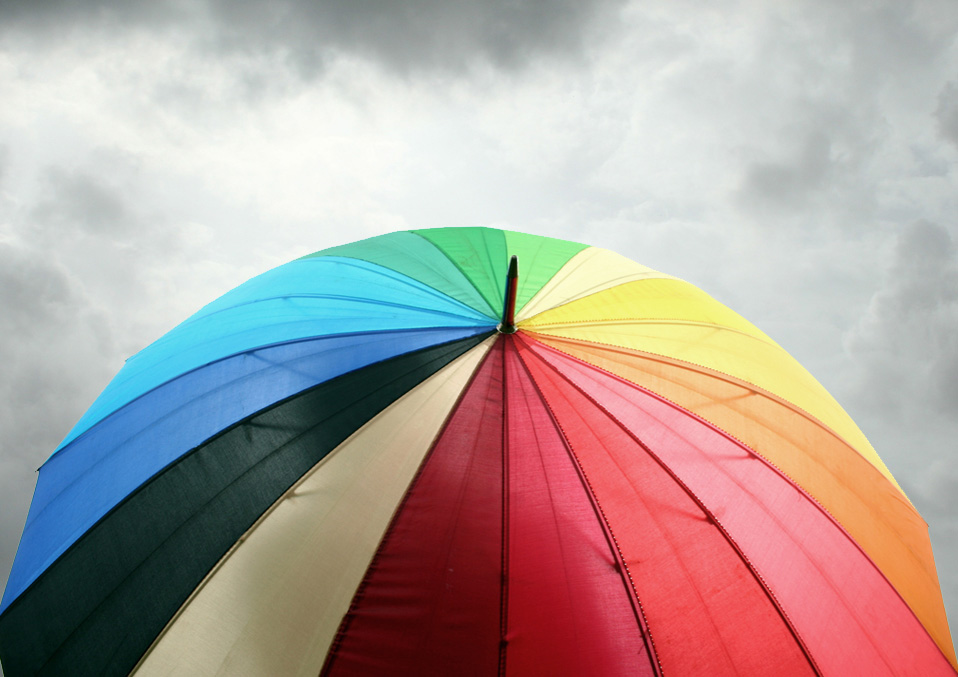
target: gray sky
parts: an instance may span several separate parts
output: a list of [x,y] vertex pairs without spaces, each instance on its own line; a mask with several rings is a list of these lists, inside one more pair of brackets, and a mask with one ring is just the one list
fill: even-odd
[[127,358],[208,301],[254,274],[314,250],[393,230],[456,225],[491,225],[600,245],[695,283],[754,322],[795,355],[847,407],[929,523],[952,627],[958,615],[958,6],[953,0],[758,1],[456,0],[273,2],[60,0],[0,3],[0,396],[0,583],[9,572],[39,466]]

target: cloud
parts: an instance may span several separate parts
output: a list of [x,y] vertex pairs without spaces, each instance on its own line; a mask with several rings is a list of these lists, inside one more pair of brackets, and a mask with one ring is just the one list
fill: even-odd
[[47,171],[46,178],[46,189],[43,201],[35,209],[32,216],[35,221],[51,228],[66,228],[117,234],[130,228],[135,222],[133,216],[116,193],[100,178],[84,172],[53,167]]
[[867,310],[846,336],[845,347],[852,364],[846,401],[850,410],[928,524],[938,563],[944,599],[953,617],[958,606],[958,579],[949,568],[958,558],[958,471],[954,457],[958,426],[958,247],[952,234],[943,225],[919,220],[904,228],[898,237],[883,283],[873,296]]
[[847,339],[847,348],[860,367],[860,393],[877,408],[887,412],[905,406],[958,418],[958,257],[955,244],[947,230],[939,225],[925,221],[918,221],[904,229],[900,235],[894,253],[895,258],[883,286],[873,297],[866,313]]
[[958,147],[958,80],[946,84],[939,95],[937,108],[935,114],[941,136]]
[[344,53],[375,61],[389,71],[405,74],[416,71],[459,72],[482,62],[504,70],[518,70],[537,56],[580,55],[596,27],[611,19],[625,0],[534,0],[518,3],[508,0],[412,0],[404,3],[381,0],[336,1],[280,0],[270,3],[218,0],[186,4],[169,1],[123,3],[104,1],[57,0],[47,3],[9,2],[0,11],[0,22],[25,35],[49,39],[84,28],[108,33],[118,30],[141,29],[157,32],[187,33],[198,49],[217,54],[281,53],[302,76],[311,77],[322,72],[325,62],[335,54]]
[[4,508],[0,512],[0,574],[10,569],[35,479],[34,471],[56,446],[69,427],[82,413],[84,406],[109,379],[114,342],[107,316],[92,305],[75,279],[48,252],[31,248],[23,243],[0,241],[0,359],[5,373],[0,382],[0,401],[5,402],[0,414],[0,493],[4,498]]

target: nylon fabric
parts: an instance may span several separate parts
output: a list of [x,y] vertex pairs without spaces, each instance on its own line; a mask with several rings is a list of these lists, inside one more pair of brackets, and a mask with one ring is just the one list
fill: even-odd
[[177,376],[220,359],[265,346],[314,337],[375,331],[392,331],[433,327],[493,327],[495,322],[488,317],[416,281],[382,267],[359,260],[330,257],[296,260],[255,278],[206,306],[193,316],[129,359],[60,445],[60,449],[94,424],[127,403]]
[[417,230],[411,231],[427,240],[445,254],[479,292],[491,308],[496,309],[496,317],[501,311],[501,307],[504,296],[504,280],[507,268],[508,260],[504,231],[494,229],[475,227],[465,228],[442,228]]
[[494,319],[498,319],[499,307],[492,307],[444,253],[428,240],[412,232],[398,232],[378,236],[314,253],[305,258],[324,256],[334,256],[360,259],[386,267],[423,283]]
[[502,584],[503,420],[502,340],[496,342],[456,407],[399,510],[361,584],[330,651],[322,675],[406,674],[411,675],[489,675],[498,673],[500,636],[500,588]]
[[276,502],[219,564],[165,630],[135,671],[136,675],[211,674],[316,675],[320,670],[330,643],[397,506],[460,393],[494,340],[490,338],[481,346],[469,351],[393,403],[329,454]]
[[542,337],[543,344],[630,381],[675,403],[725,431],[762,456],[823,505],[863,549],[904,598],[954,666],[955,656],[926,524],[911,505],[901,500],[900,494],[883,475],[838,436],[786,402],[724,375],[695,368],[689,364],[628,350]]
[[626,430],[536,357],[524,341],[518,341],[521,358],[562,428],[563,434],[595,492],[636,589],[663,675],[815,675],[784,619],[750,569],[695,499]]
[[0,648],[6,669],[16,674],[125,675],[208,572],[270,505],[325,455],[392,402],[483,340],[480,336],[407,354],[340,376],[244,420],[165,469],[97,523],[0,614]]
[[798,489],[743,446],[687,412],[627,382],[605,374],[560,353],[530,344],[530,350],[553,366],[564,379],[581,389],[627,429],[639,433],[642,440],[713,513],[779,602],[824,674],[884,674],[953,675],[952,667],[899,595],[844,531]]
[[595,247],[589,247],[580,251],[567,261],[537,292],[522,309],[518,316],[519,321],[529,320],[540,313],[618,285],[634,281],[653,278],[675,279],[671,276],[661,273],[608,250]]
[[116,411],[73,442],[40,469],[37,486],[0,611],[92,525],[150,477],[221,430],[267,406],[344,373],[404,353],[474,335],[484,330],[468,329],[441,329],[326,337],[265,348],[222,360],[174,379]]
[[515,340],[509,337],[506,346],[506,418],[508,505],[507,625],[505,639],[505,675],[655,675],[631,598],[632,592],[622,572],[602,522],[561,435],[514,348]]
[[701,291],[679,280],[648,279],[618,286],[540,314],[518,326],[531,333],[632,349],[680,360],[724,373],[768,391],[807,412],[839,434],[892,482],[900,492],[900,487],[859,428],[828,392],[793,358],[754,326]]

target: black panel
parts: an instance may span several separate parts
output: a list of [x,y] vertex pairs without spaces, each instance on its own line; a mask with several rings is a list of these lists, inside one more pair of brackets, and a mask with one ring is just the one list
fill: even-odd
[[340,443],[396,399],[490,335],[488,333],[402,355],[331,380],[241,421],[193,450],[150,480],[102,519],[55,562],[0,616],[0,647],[5,675],[126,675],[189,595],[234,543],[289,487]]

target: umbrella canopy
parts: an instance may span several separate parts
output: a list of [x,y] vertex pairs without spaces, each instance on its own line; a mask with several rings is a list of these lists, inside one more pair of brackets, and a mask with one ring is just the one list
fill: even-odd
[[394,233],[318,252],[258,276],[210,304],[130,359],[43,466],[0,612],[0,654],[6,674],[539,674],[560,675],[955,674],[955,660],[926,526],[858,427],[812,376],[763,332],[692,285],[599,248],[513,232],[462,228]]

